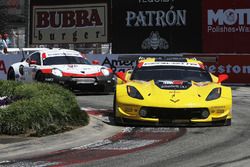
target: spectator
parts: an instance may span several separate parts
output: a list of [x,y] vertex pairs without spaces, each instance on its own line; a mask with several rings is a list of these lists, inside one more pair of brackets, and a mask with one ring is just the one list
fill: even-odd
[[7,50],[8,46],[5,38],[0,34],[0,50],[1,50],[5,53],[7,53]]
[[10,47],[11,45],[11,41],[8,34],[6,32],[3,36],[3,38],[5,41],[7,45],[7,47]]

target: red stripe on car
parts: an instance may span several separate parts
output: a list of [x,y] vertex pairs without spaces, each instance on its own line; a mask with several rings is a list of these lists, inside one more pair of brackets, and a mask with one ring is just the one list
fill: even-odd
[[45,74],[51,74],[52,73],[52,69],[41,69],[41,72]]
[[78,74],[72,73],[62,72],[64,77],[90,77],[103,76],[103,73],[101,72],[89,74]]

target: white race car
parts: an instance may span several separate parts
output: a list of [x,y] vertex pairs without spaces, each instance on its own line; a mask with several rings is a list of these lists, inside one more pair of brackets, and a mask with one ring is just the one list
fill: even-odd
[[8,70],[7,77],[8,80],[12,80],[28,82],[36,81],[45,82],[53,82],[61,84],[74,90],[89,91],[90,89],[102,91],[109,92],[113,91],[115,81],[114,76],[111,69],[104,66],[92,64],[84,57],[82,56],[80,52],[72,50],[55,48],[53,49],[44,48],[43,50],[36,51],[31,54],[24,60],[20,62],[12,64]]

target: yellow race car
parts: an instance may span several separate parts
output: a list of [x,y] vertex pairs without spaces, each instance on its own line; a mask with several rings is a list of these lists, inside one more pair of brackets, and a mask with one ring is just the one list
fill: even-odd
[[220,75],[217,77],[205,70],[204,64],[194,58],[190,59],[186,58],[158,58],[144,58],[140,60],[135,68],[125,73],[121,72],[116,73],[118,78],[115,92],[113,105],[114,111],[114,120],[116,124],[131,124],[135,123],[141,125],[153,124],[154,125],[175,125],[183,125],[187,126],[192,125],[203,125],[207,126],[216,125],[231,125],[232,113],[232,92],[230,87],[221,85],[221,83],[229,77],[225,74]]

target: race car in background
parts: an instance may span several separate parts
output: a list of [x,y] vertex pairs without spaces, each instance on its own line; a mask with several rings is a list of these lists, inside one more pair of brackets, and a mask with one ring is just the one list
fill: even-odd
[[146,124],[163,125],[231,125],[232,113],[232,95],[231,88],[222,85],[221,83],[229,77],[225,73],[217,77],[206,71],[202,62],[195,59],[179,58],[168,58],[142,58],[134,69],[125,73],[119,72],[116,74],[118,77],[113,106],[114,108],[114,121],[118,124],[134,124],[144,125]]
[[96,90],[100,91],[109,92],[113,91],[115,79],[111,69],[101,65],[91,64],[86,58],[82,56],[80,52],[74,50],[54,48],[55,49],[44,48],[44,49],[34,52],[21,62],[15,63],[10,66],[8,70],[7,77],[8,80],[13,80],[27,82],[37,81],[42,82],[49,82],[58,83],[73,90],[90,91]]

